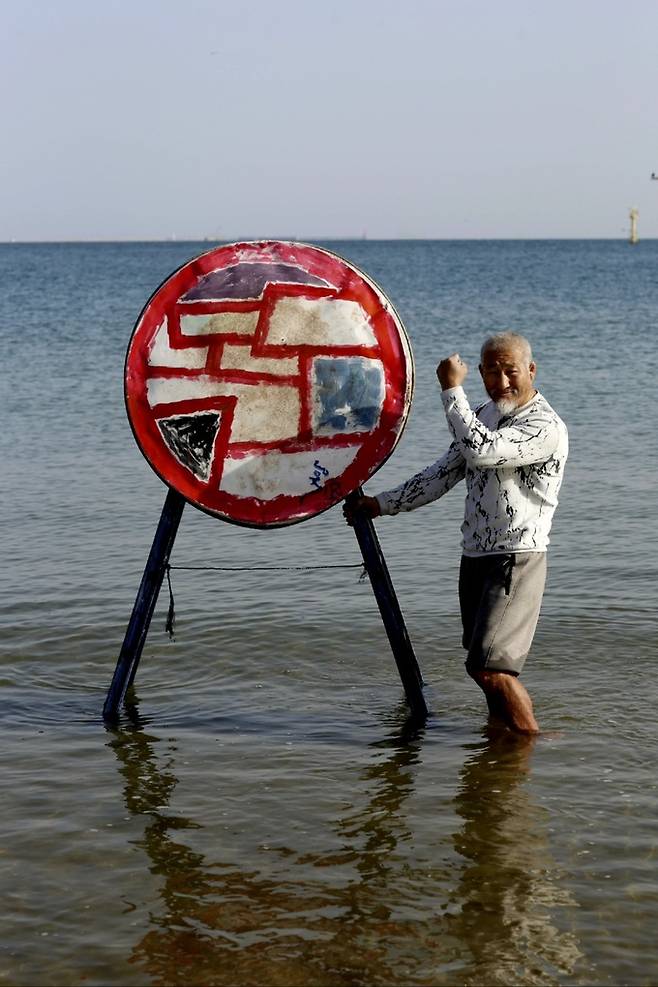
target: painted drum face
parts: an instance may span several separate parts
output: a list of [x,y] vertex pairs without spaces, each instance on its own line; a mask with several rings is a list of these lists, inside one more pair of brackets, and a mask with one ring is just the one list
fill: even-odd
[[414,368],[403,324],[382,292],[370,279],[338,256],[314,246],[271,241],[225,245],[195,258],[170,276],[152,296],[136,324],[126,358],[125,391],[128,414],[138,445],[157,474],[195,506],[233,523],[261,527],[281,526],[304,520],[334,505],[371,476],[389,456],[398,441],[410,407]]

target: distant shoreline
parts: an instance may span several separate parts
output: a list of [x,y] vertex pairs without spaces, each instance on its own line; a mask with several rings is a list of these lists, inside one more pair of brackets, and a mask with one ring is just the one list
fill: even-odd
[[[511,236],[489,237],[389,237],[331,236],[295,237],[289,236],[244,236],[231,238],[134,238],[116,239],[108,238],[86,239],[50,239],[36,240],[24,239],[0,240],[0,246],[45,245],[73,245],[168,244],[222,244],[268,240],[278,240],[286,242],[317,243],[337,242],[350,243],[361,242],[366,243],[409,242],[428,243],[435,242],[452,243],[546,242],[629,242],[628,236],[606,237],[515,237]],[[637,245],[658,240],[658,236],[645,236],[639,238]]]

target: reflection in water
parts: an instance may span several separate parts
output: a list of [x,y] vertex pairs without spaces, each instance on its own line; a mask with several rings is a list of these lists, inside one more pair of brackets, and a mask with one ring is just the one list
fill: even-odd
[[360,772],[367,791],[367,802],[334,822],[343,845],[330,855],[285,849],[289,866],[285,875],[274,879],[211,861],[180,842],[180,835],[199,824],[166,811],[177,781],[170,764],[159,766],[152,738],[138,726],[115,733],[111,744],[119,760],[127,809],[149,820],[139,844],[150,860],[151,871],[161,877],[162,914],[150,916],[151,928],[134,947],[132,961],[157,985],[327,985],[552,983],[573,969],[580,956],[574,936],[557,928],[552,915],[571,903],[555,884],[541,809],[533,803],[524,784],[533,742],[493,736],[464,764],[454,804],[463,824],[452,836],[452,847],[439,837],[429,851],[435,859],[419,861],[414,844],[414,824],[405,812],[420,762],[425,731],[401,728],[399,719],[388,737],[371,746],[374,762]]
[[[404,801],[412,793],[414,780],[413,768],[418,763],[424,729],[409,719],[385,739],[370,745],[372,749],[390,749],[390,756],[377,761],[362,772],[362,780],[373,784],[368,803],[359,811],[339,821],[337,830],[349,843],[350,851],[356,844],[361,848],[355,863],[363,885],[385,884],[394,865],[390,858],[398,843],[411,838],[408,826],[400,810]],[[384,908],[386,903],[379,898],[377,908]]]
[[[128,811],[150,819],[139,843],[151,862],[151,872],[161,877],[164,914],[149,916],[152,927],[133,949],[132,961],[143,969],[154,984],[219,984],[316,985],[396,983],[401,981],[388,962],[387,933],[394,933],[397,926],[389,921],[394,904],[386,904],[394,892],[386,888],[392,870],[391,853],[399,840],[411,837],[398,811],[412,787],[412,767],[418,759],[421,738],[405,727],[372,747],[392,747],[392,754],[364,770],[363,779],[375,785],[365,808],[337,822],[337,828],[346,845],[333,855],[299,854],[294,863],[318,869],[318,880],[295,880],[292,868],[284,880],[271,880],[211,862],[178,841],[178,834],[199,827],[191,820],[166,812],[177,781],[169,765],[160,768],[154,747],[158,739],[143,732],[135,715],[133,728],[115,732],[111,743],[124,778],[124,797]],[[322,879],[327,868],[346,866],[358,879],[333,886]]]
[[150,859],[152,872],[161,876],[164,914],[149,916],[152,927],[133,949],[132,961],[145,971],[153,984],[180,985],[233,985],[237,983],[283,985],[307,984],[330,985],[337,981],[325,964],[333,959],[321,939],[330,937],[336,922],[325,915],[341,908],[339,892],[308,881],[274,881],[209,861],[174,838],[182,831],[199,827],[191,820],[167,813],[168,803],[177,781],[169,766],[160,769],[153,745],[158,739],[143,732],[136,718],[133,728],[115,732],[111,745],[117,755],[125,781],[124,796],[128,810],[151,818],[139,843]]
[[[282,917],[323,905],[290,889],[282,891],[276,883],[211,863],[171,836],[199,826],[190,820],[166,813],[168,803],[177,781],[169,768],[159,768],[153,745],[158,739],[145,734],[136,722],[134,728],[117,732],[111,744],[119,760],[125,781],[124,794],[127,808],[132,812],[151,816],[140,843],[151,862],[151,871],[162,878],[161,895],[165,914],[150,917],[152,927],[133,949],[132,961],[143,969],[154,984],[181,985],[232,985],[236,983],[297,983],[285,974],[281,980],[269,976],[278,959],[285,962],[287,944],[285,937],[271,947],[271,927],[275,921],[279,930],[285,923]],[[299,919],[294,925],[302,925],[305,920]],[[267,951],[267,963],[262,957]]]
[[550,858],[544,811],[532,801],[525,783],[536,739],[492,731],[486,743],[463,766],[454,805],[464,824],[454,837],[455,848],[466,860],[455,894],[456,910],[446,918],[447,931],[460,942],[455,952],[462,956],[459,977],[462,982],[509,985],[513,983],[540,984],[559,982],[559,977],[572,972],[581,955],[574,935],[558,929],[552,915],[573,903],[567,892],[555,884],[555,864]]

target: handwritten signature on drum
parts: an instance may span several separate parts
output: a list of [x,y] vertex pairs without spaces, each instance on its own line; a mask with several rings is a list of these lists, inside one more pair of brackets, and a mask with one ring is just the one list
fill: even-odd
[[320,462],[316,459],[313,465],[314,469],[313,476],[309,477],[309,481],[311,485],[318,489],[322,489],[323,483],[323,479],[329,475],[329,470],[322,466]]

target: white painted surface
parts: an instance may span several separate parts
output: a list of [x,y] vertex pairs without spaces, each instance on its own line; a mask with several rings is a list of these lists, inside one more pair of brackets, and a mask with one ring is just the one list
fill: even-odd
[[329,298],[311,299],[288,297],[279,300],[271,314],[266,342],[270,344],[283,344],[292,345],[307,344],[332,347],[353,345],[376,346],[376,340],[366,313],[358,303],[346,300],[337,300]]
[[146,383],[149,406],[154,407],[159,404],[177,402],[190,399],[212,397],[223,393],[224,385],[218,383],[215,379],[204,374],[190,379],[181,377],[169,378],[149,378]]
[[298,390],[294,387],[269,383],[248,384],[220,382],[208,376],[202,375],[196,378],[154,378],[147,382],[148,401],[151,407],[161,404],[177,403],[185,400],[215,397],[235,396],[237,400],[231,435],[231,442],[271,442],[296,437],[299,429],[300,403]]
[[195,336],[204,335],[229,334],[254,335],[260,312],[253,312],[225,312],[201,315],[180,315],[180,322],[181,334]]
[[[270,500],[282,494],[297,496],[319,489],[312,481],[315,476],[322,485],[332,478],[340,475],[354,459],[360,447],[356,445],[337,449],[317,449],[312,451],[295,453],[268,452],[261,455],[251,455],[241,459],[226,457],[220,488],[226,493],[242,497],[253,497],[263,500]],[[319,463],[322,469],[318,470],[314,463]],[[328,470],[327,476],[321,471]]]
[[149,350],[149,365],[157,367],[193,369],[202,369],[205,365],[208,352],[208,347],[190,347],[183,350],[170,348],[167,320],[166,317],[158,329],[151,343]]
[[300,400],[297,388],[266,384],[256,385],[223,385],[232,389],[229,393],[235,393],[238,398],[231,434],[231,442],[271,442],[296,437],[299,429],[300,411]]
[[220,370],[239,369],[251,372],[281,375],[288,375],[297,374],[299,370],[299,363],[298,358],[278,358],[274,359],[251,356],[251,344],[239,345],[227,344],[224,348],[220,366]]

